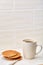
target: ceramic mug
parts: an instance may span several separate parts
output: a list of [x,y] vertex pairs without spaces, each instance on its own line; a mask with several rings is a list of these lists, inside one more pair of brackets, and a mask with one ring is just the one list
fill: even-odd
[[[23,52],[24,58],[29,59],[33,59],[35,56],[36,55],[40,53],[42,49],[42,46],[40,45],[37,45],[37,42],[33,41],[29,39],[24,39],[23,42],[24,42],[23,45]],[[36,54],[36,50],[38,46],[40,47],[40,49]]]

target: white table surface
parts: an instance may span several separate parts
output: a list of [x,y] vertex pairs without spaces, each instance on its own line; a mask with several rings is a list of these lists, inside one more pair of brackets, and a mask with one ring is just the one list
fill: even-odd
[[[35,59],[30,60],[26,59],[23,58],[22,60],[17,62],[15,65],[36,65],[43,64],[43,49],[42,52],[38,55],[37,55]],[[15,61],[9,61],[4,59],[1,53],[3,50],[0,50],[0,65],[9,65]],[[23,53],[21,49],[15,49],[20,52],[21,52],[21,53],[23,57]],[[4,50],[6,50],[5,48]],[[13,50],[15,50],[14,48]]]

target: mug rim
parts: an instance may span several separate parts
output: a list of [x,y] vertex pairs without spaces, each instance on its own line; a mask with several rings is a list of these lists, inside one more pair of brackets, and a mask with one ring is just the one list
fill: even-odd
[[30,43],[28,42],[32,43],[36,43],[37,42],[31,39],[24,39],[23,42]]

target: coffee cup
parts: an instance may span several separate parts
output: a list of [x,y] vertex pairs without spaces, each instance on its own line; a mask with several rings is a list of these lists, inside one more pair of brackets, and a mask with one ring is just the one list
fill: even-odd
[[[35,55],[39,54],[41,52],[42,48],[42,46],[40,45],[37,45],[37,42],[30,39],[24,39],[23,42],[23,54],[25,59],[31,59],[35,58]],[[36,50],[38,46],[40,47],[40,49],[37,53]]]

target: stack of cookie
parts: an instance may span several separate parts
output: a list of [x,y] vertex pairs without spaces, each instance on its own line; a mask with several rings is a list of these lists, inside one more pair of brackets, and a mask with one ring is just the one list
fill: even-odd
[[3,57],[9,60],[15,60],[23,58],[21,57],[21,53],[15,50],[7,50],[2,52]]

